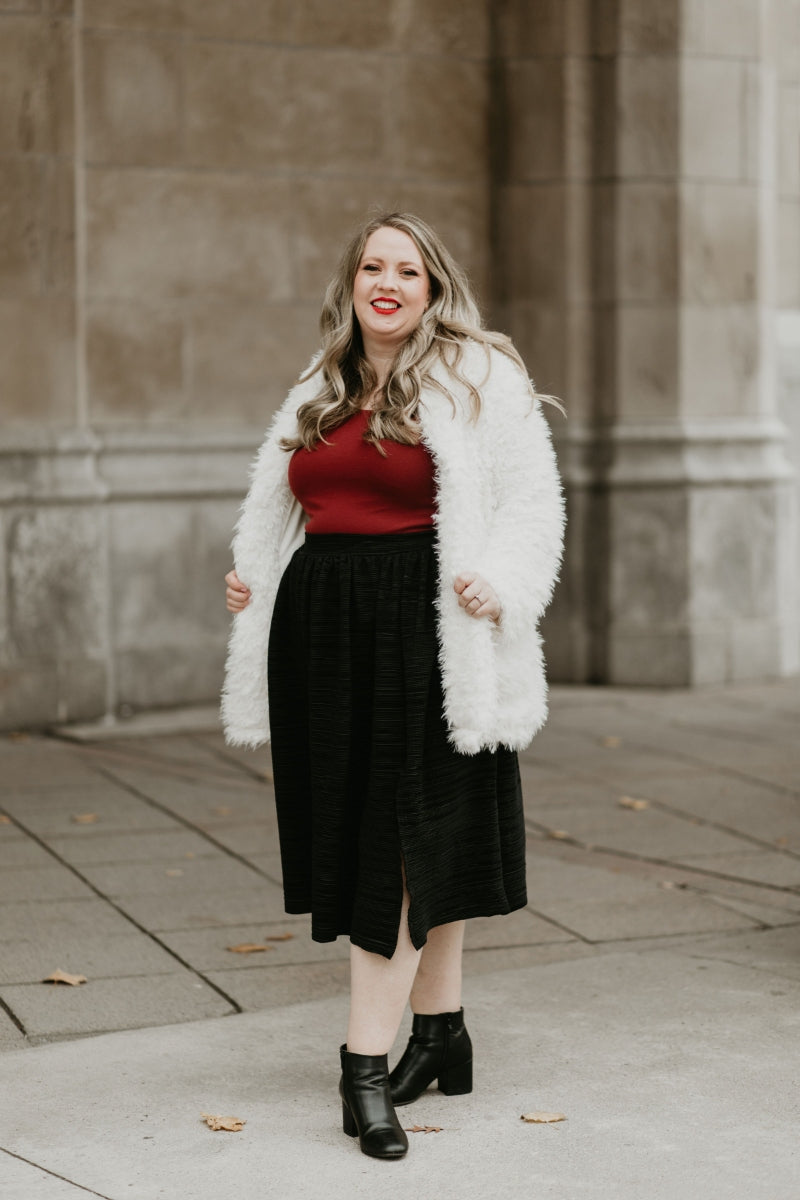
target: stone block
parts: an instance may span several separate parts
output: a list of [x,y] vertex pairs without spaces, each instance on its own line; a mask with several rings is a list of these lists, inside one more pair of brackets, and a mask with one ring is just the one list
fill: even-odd
[[623,0],[617,7],[617,50],[624,54],[642,55],[657,54],[673,54],[677,52],[683,18],[683,6],[680,0]]
[[198,834],[175,826],[171,829],[154,832],[128,830],[123,834],[111,834],[94,831],[95,826],[68,836],[48,837],[48,846],[62,860],[76,866],[87,864],[165,863],[169,865],[182,866],[183,862],[219,854],[215,846]]
[[[331,942],[322,943],[311,940],[308,917],[298,921],[269,923],[234,926],[223,929],[174,932],[163,935],[163,941],[196,970],[205,973],[215,971],[231,972],[264,968],[285,970],[294,965],[347,960],[349,956],[350,944],[348,939],[343,937]],[[247,942],[268,945],[267,951],[250,954],[233,953],[226,947]],[[272,936],[281,937],[287,933],[292,935],[290,940],[269,942],[264,940]]]
[[674,177],[678,169],[679,153],[678,69],[675,59],[669,56],[631,55],[616,59],[616,104],[606,117],[614,122],[609,136],[615,137],[617,175],[639,179]]
[[92,896],[91,890],[66,867],[56,863],[51,858],[51,865],[25,868],[5,869],[0,877],[0,903],[15,903],[27,901],[88,898]]
[[556,303],[563,300],[567,281],[565,265],[568,235],[564,184],[542,183],[535,186],[511,185],[502,189],[497,197],[498,235],[496,249],[499,268],[495,292],[498,302],[513,305],[521,301],[547,302]]
[[682,109],[681,134],[681,173],[687,178],[704,180],[736,180],[742,177],[745,161],[745,145],[744,98],[745,68],[741,62],[718,59],[686,57],[680,63],[680,78]]
[[287,300],[293,293],[293,278],[286,232],[293,208],[293,186],[289,181],[243,174],[152,172],[94,168],[87,173],[88,275],[90,295],[159,299],[198,297],[204,299],[258,298],[263,301]]
[[116,899],[120,907],[135,923],[155,932],[205,928],[211,929],[303,918],[285,918],[283,903],[283,891],[277,884],[263,879],[259,886],[218,891],[203,887],[171,897],[170,906],[165,906],[163,896],[141,895],[122,895]]
[[187,408],[184,383],[184,320],[174,304],[157,304],[142,301],[112,300],[88,302],[86,316],[87,360],[89,403],[93,420],[101,424],[124,422],[139,425],[146,421],[176,419],[185,415]]
[[568,7],[562,0],[541,0],[533,5],[525,0],[512,0],[495,6],[496,35],[499,52],[506,58],[521,58],[562,55],[567,51]]
[[0,299],[0,345],[14,347],[14,353],[0,355],[0,393],[3,398],[3,419],[9,423],[47,423],[59,425],[72,424],[75,414],[75,311],[73,298],[64,294]]
[[773,30],[773,52],[776,69],[784,79],[800,81],[800,0],[773,0],[771,11]]
[[[291,142],[298,131],[290,126],[296,100],[288,95],[290,52],[269,46],[232,42],[197,41],[188,43],[185,52],[186,162],[202,166],[242,168],[246,170],[282,168],[292,162],[296,154]],[[320,87],[319,92],[325,96],[328,89]]]
[[159,896],[167,909],[176,898],[179,903],[183,896],[204,887],[218,892],[252,889],[259,891],[266,881],[258,873],[237,860],[219,852],[215,855],[192,860],[179,856],[165,862],[140,863],[82,864],[81,874],[104,895],[114,898],[122,896]]
[[681,387],[686,413],[692,417],[744,415],[758,411],[760,354],[758,317],[756,308],[743,305],[730,305],[711,307],[685,305],[680,309]]
[[564,357],[566,350],[566,333],[562,310],[555,305],[545,302],[520,301],[506,306],[496,306],[497,328],[511,337],[535,382],[538,391],[543,394],[564,395],[565,372]]
[[[411,0],[395,6],[391,12],[391,21],[397,45],[412,55],[440,55],[447,58],[484,58],[490,53],[489,32],[489,7],[481,0],[438,0],[432,5],[429,0]],[[369,0],[359,0],[359,10],[373,8]],[[315,0],[317,7],[327,7],[326,0]],[[542,7],[542,0],[538,0],[537,7]]]
[[326,0],[305,0],[304,4],[294,6],[293,38],[298,44],[329,48],[344,48],[360,51],[384,51],[395,47],[398,34],[413,21],[412,11],[418,7],[414,0],[404,6],[377,5],[370,0],[349,0],[347,5],[331,4]]
[[181,76],[182,54],[180,43],[171,39],[89,31],[84,36],[84,82],[85,152],[87,161],[92,162],[154,165],[175,163],[181,158],[182,116]]
[[43,220],[44,172],[42,163],[31,157],[6,160],[3,165],[3,202],[0,208],[0,295],[36,294],[40,291],[43,280],[44,235]]
[[231,1004],[205,983],[199,982],[193,973],[187,971],[181,974],[150,975],[121,979],[97,979],[78,988],[46,987],[40,985],[7,985],[0,989],[0,997],[23,1023],[32,1044],[73,1036],[116,1030],[157,1026],[226,1015],[234,1011]]
[[260,1011],[305,1002],[311,995],[316,999],[346,995],[349,988],[350,969],[347,960],[334,962],[298,964],[275,969],[268,967],[253,967],[247,971],[237,970],[208,972],[208,979],[230,996],[246,1011]]
[[775,498],[773,490],[764,485],[695,488],[690,498],[690,516],[692,535],[690,566],[692,581],[691,607],[693,615],[702,620],[737,618],[768,618],[776,609],[776,556],[779,552],[775,534],[776,525]]
[[686,53],[713,57],[754,58],[758,56],[761,43],[761,27],[760,6],[757,0],[684,0],[682,10],[681,49]]
[[616,394],[619,416],[634,419],[664,418],[676,414],[680,401],[678,386],[679,363],[678,314],[674,306],[627,304],[619,308],[616,313],[617,345]]
[[778,204],[777,237],[778,248],[777,259],[777,305],[788,308],[800,308],[800,199],[781,199]]
[[51,158],[44,161],[43,227],[44,231],[43,256],[43,285],[48,293],[58,292],[73,293],[75,281],[75,192],[74,165],[71,161],[59,158]]
[[296,5],[293,0],[229,0],[224,4],[219,4],[217,0],[190,0],[179,5],[183,25],[186,31],[199,37],[246,41],[250,40],[278,43],[286,43],[295,40],[295,21],[298,9],[306,7]]
[[[55,789],[51,792],[33,796],[22,792],[9,796],[4,802],[7,811],[21,821],[25,828],[46,841],[53,837],[71,836],[77,838],[83,836],[90,842],[93,835],[101,832],[106,835],[143,831],[175,831],[178,827],[178,822],[145,801],[108,787],[104,790],[96,787],[79,789]],[[75,822],[75,815],[90,813],[96,815],[96,822],[84,825]]]
[[675,299],[678,291],[678,249],[679,243],[678,200],[673,184],[645,183],[627,183],[617,189],[616,202],[616,227],[617,269],[615,273],[617,298],[623,302],[657,303]]
[[500,178],[512,183],[534,182],[548,179],[561,182],[565,160],[565,71],[562,59],[508,61],[504,72],[503,99],[498,126],[492,129],[494,152],[501,160]]
[[9,634],[12,653],[19,658],[47,658],[52,656],[101,653],[104,618],[103,569],[101,513],[86,508],[66,506],[12,511],[7,518],[6,546],[9,596]]
[[17,984],[38,984],[57,967],[67,971],[84,974],[91,984],[103,977],[176,974],[186,970],[177,960],[145,934],[134,930],[130,925],[128,934],[97,934],[89,928],[71,936],[37,929],[35,939],[29,937],[3,941],[0,953],[0,985]]
[[[414,138],[424,137],[427,146],[432,142],[440,149],[436,131],[452,116],[454,123],[440,141],[460,145],[462,155],[467,154],[462,130],[476,123],[474,114],[457,114],[458,106],[450,98],[450,86],[457,87],[459,69],[470,75],[480,69],[472,64],[444,64],[423,59],[410,80],[403,77],[404,60],[343,51],[336,53],[310,49],[287,57],[286,94],[280,99],[288,114],[287,142],[283,154],[293,168],[313,172],[331,172],[338,176],[354,173],[374,175],[383,171],[401,171],[408,161],[402,132],[394,134],[392,122],[412,121]],[[414,118],[422,99],[435,78],[435,99],[444,109],[438,109],[433,129],[426,124],[424,133]],[[468,104],[463,92],[459,96],[459,105]],[[478,108],[474,94],[469,102]],[[403,96],[403,104],[396,103],[398,95]]]
[[481,918],[471,919],[467,922],[464,947],[466,952],[495,948],[534,945],[569,941],[573,940],[570,935],[527,909],[522,909],[501,917]]
[[68,24],[38,16],[8,15],[0,23],[0,60],[4,64],[0,84],[0,153],[6,155],[29,154],[71,154],[73,150],[73,91],[71,30]]
[[[111,580],[114,643],[120,658],[120,687],[126,674],[126,654],[139,655],[139,664],[157,672],[150,680],[149,706],[158,706],[158,679],[165,688],[172,672],[177,669],[185,679],[195,675],[206,679],[211,661],[216,678],[229,621],[220,595],[208,588],[208,579],[222,579],[230,560],[227,546],[230,536],[228,520],[216,522],[212,504],[149,504],[145,502],[116,505],[111,515]],[[152,562],[160,562],[158,588],[153,587]],[[164,693],[162,706],[177,703],[170,688]],[[193,654],[205,643],[208,652],[198,661],[193,661]],[[123,699],[138,706],[130,695],[130,679]]]
[[778,121],[779,155],[777,185],[779,194],[789,198],[797,198],[800,193],[800,84],[788,84],[780,87],[778,95]]
[[37,843],[22,835],[9,837],[5,831],[12,829],[15,835],[19,832],[11,826],[2,826],[3,834],[0,838],[0,866],[5,872],[11,869],[47,867],[52,865],[54,861],[52,855]]
[[[202,9],[211,5],[204,5],[202,0],[194,0],[187,6],[184,0],[84,0],[84,25],[88,28],[95,26],[139,30],[150,30],[162,32],[183,30],[185,10]],[[227,10],[234,4],[225,4]]]
[[266,428],[273,413],[309,362],[318,344],[318,323],[322,294],[320,289],[316,303],[275,305],[240,304],[194,307],[187,317],[187,365],[186,398],[183,413],[193,419],[230,425],[239,422],[258,428]]
[[687,496],[679,489],[657,488],[636,491],[618,488],[610,499],[610,524],[614,553],[610,568],[611,582],[610,607],[616,626],[638,632],[667,623],[680,627],[686,619],[689,600],[688,556],[690,549],[687,542],[689,514]]
[[19,938],[19,932],[23,925],[32,944],[36,944],[41,934],[45,942],[49,937],[54,945],[65,945],[86,935],[114,938],[131,934],[131,923],[104,901],[92,899],[86,900],[61,899],[57,900],[43,900],[35,904],[25,903],[6,904],[0,907],[0,943],[13,942]]
[[606,681],[615,685],[678,687],[690,686],[694,681],[694,664],[692,643],[688,635],[680,631],[658,631],[650,633],[633,633],[623,628],[613,629],[608,638]]
[[758,214],[759,192],[750,185],[684,183],[680,191],[681,225],[681,295],[691,303],[726,303],[751,302],[756,299],[758,274]]

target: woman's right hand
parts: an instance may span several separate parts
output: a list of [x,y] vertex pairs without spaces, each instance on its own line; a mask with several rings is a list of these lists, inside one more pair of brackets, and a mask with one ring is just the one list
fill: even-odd
[[250,590],[239,578],[235,570],[231,570],[225,577],[226,587],[226,605],[229,612],[236,613],[240,612],[249,604],[251,596]]

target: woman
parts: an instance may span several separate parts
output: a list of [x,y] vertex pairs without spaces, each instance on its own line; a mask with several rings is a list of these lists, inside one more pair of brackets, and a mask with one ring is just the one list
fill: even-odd
[[[546,717],[546,691],[537,622],[550,598],[561,554],[564,510],[548,431],[520,358],[507,338],[484,330],[465,276],[431,228],[413,215],[393,213],[371,220],[350,243],[326,294],[321,318],[322,350],[285,400],[259,454],[233,542],[235,569],[226,576],[228,609],[235,613],[222,712],[229,743],[257,747],[271,737],[286,911],[312,913],[312,937],[323,942],[347,934],[351,942],[351,1003],[346,1045],[341,1047],[343,1126],[369,1156],[401,1158],[409,1146],[394,1107],[412,1102],[434,1079],[448,1095],[472,1091],[472,1049],[461,1006],[461,959],[465,919],[509,912],[526,904],[522,799],[516,751],[525,747]],[[387,1057],[409,998],[414,1016],[412,1036],[399,1064],[388,1075]]]

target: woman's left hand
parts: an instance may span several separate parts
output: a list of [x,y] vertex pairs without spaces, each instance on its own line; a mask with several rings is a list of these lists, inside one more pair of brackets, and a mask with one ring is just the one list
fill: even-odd
[[457,576],[454,582],[454,589],[459,598],[459,605],[464,608],[468,615],[479,618],[487,617],[496,623],[501,615],[501,606],[498,596],[492,587],[481,575],[471,572],[463,572]]

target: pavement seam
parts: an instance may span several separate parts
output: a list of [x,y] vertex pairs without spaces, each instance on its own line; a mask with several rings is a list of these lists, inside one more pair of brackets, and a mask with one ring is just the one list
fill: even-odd
[[23,1023],[1,996],[0,998],[0,1010],[6,1013],[6,1014],[22,1035],[26,1037],[28,1036],[27,1031]]
[[68,1178],[23,1156],[4,1147],[0,1147],[0,1151],[12,1158],[24,1163],[83,1192],[100,1198],[100,1200],[114,1200],[114,1198],[98,1192],[86,1186]]
[[[529,836],[540,845],[548,845],[554,841],[564,845],[571,845],[589,854],[595,854],[620,857],[628,860],[665,868],[675,872],[684,872],[711,880],[715,879],[788,895],[797,898],[800,894],[796,888],[758,880],[752,880],[701,867],[634,853],[623,849],[585,842],[573,835],[553,839],[550,828],[530,818],[526,818]],[[771,847],[773,853],[780,854],[785,853],[777,848]]]
[[226,1001],[237,1014],[244,1011],[237,1001],[190,964],[168,945],[160,939],[154,931],[148,929],[111,898],[105,894],[89,879],[82,874],[76,866],[60,858],[56,852],[37,834],[29,829],[16,817],[11,816],[13,823],[44,849],[63,867],[69,871],[100,899],[106,903],[136,929],[157,945],[189,972],[204,983]]

